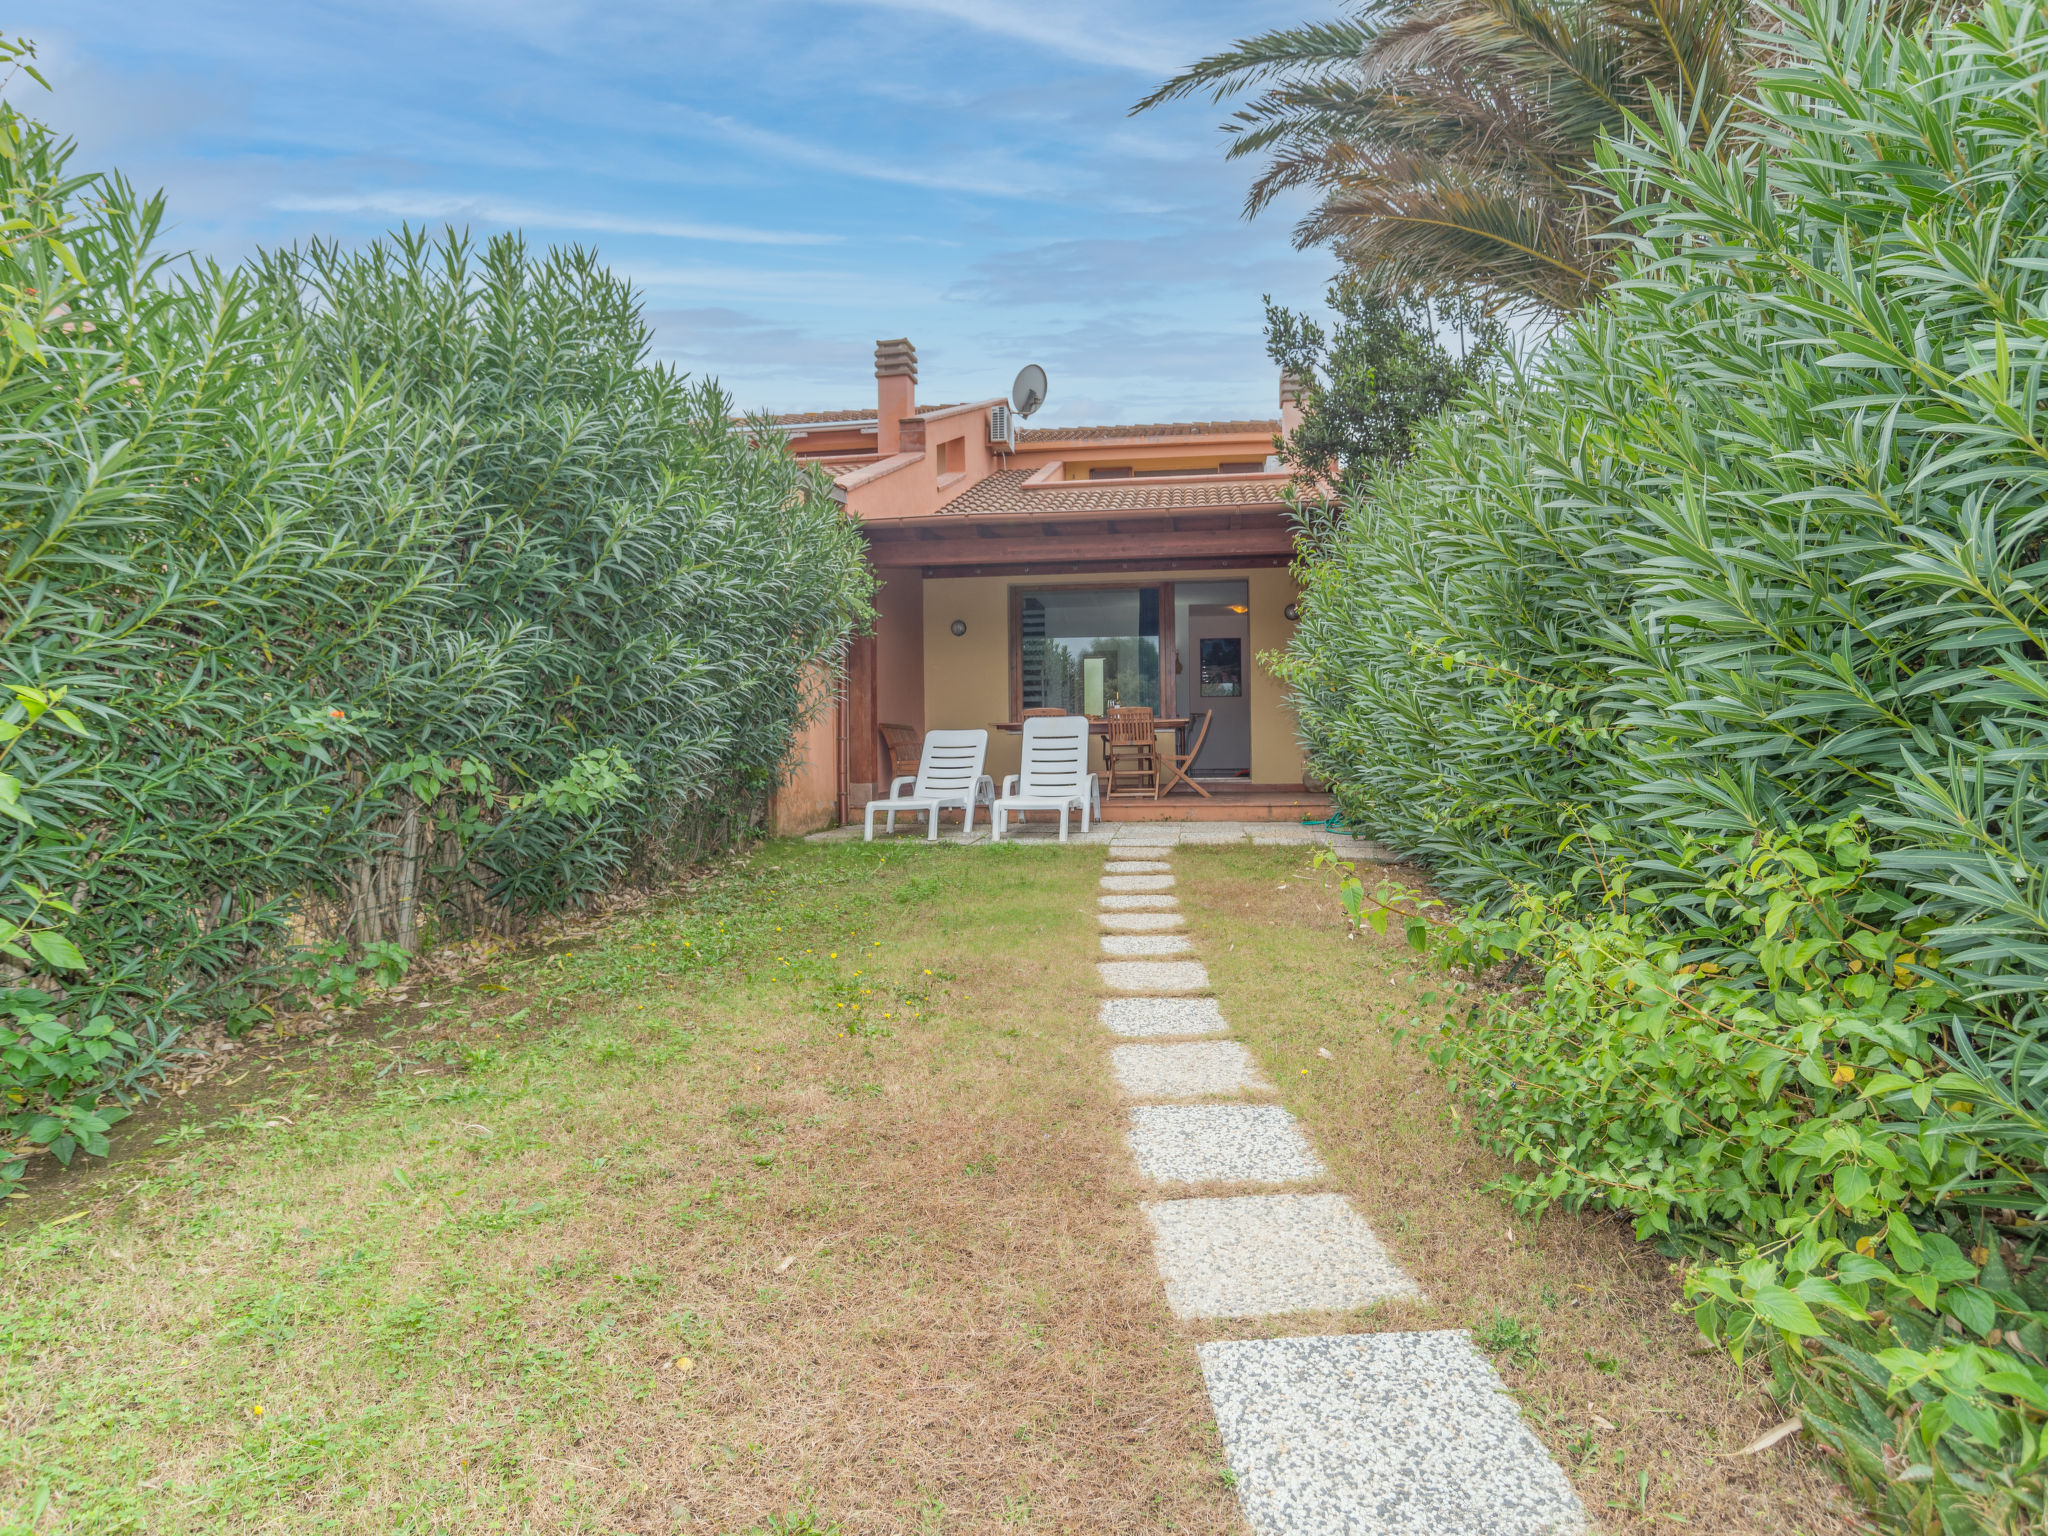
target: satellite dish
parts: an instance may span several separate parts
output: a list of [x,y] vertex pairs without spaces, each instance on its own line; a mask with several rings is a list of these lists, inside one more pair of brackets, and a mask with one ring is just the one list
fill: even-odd
[[1029,417],[1043,405],[1048,389],[1048,382],[1046,372],[1039,365],[1026,365],[1018,374],[1013,384],[1011,399],[1014,411],[1021,417]]

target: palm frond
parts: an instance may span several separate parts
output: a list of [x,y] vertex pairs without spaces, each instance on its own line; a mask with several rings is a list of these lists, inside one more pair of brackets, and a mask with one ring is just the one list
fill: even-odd
[[[1255,217],[1285,191],[1317,188],[1324,205],[1297,226],[1298,241],[1335,243],[1348,261],[1395,260],[1402,274],[1428,271],[1432,291],[1461,269],[1479,288],[1562,312],[1595,293],[1610,260],[1591,169],[1602,145],[1657,117],[1659,101],[1671,103],[1697,141],[1747,86],[1752,45],[1743,29],[1750,0],[1412,0],[1362,13],[1355,20],[1267,33],[1200,62],[1146,98],[1134,111],[1207,89],[1217,100],[1259,86],[1223,126],[1229,159],[1265,159],[1246,196],[1245,215]],[[1396,185],[1408,171],[1424,177],[1412,190]],[[1382,238],[1368,228],[1378,218],[1391,224]]]

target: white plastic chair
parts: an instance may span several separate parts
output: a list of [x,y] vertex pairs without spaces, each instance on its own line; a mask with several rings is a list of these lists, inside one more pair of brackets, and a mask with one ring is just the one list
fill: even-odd
[[1002,793],[992,807],[993,840],[1002,841],[1010,811],[1057,810],[1060,816],[1059,841],[1068,841],[1068,811],[1078,811],[1082,833],[1089,830],[1091,809],[1097,804],[1095,775],[1088,771],[1089,721],[1085,716],[1034,717],[1024,720],[1021,773],[1005,777]]
[[865,808],[865,841],[873,841],[875,812],[887,812],[886,829],[893,834],[895,813],[924,813],[928,820],[928,840],[936,840],[938,829],[937,815],[942,808],[957,807],[964,811],[963,836],[971,835],[975,803],[989,803],[994,782],[982,772],[988,743],[987,730],[935,730],[924,735],[916,777],[895,777],[888,798],[868,801]]

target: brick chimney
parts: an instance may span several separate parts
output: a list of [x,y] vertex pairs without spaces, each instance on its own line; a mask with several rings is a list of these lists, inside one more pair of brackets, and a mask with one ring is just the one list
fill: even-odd
[[875,349],[875,369],[878,393],[877,450],[883,457],[891,456],[903,451],[901,422],[916,413],[915,390],[917,375],[916,349],[906,337],[892,340],[878,340]]
[[1282,372],[1280,379],[1279,396],[1281,428],[1280,433],[1283,441],[1291,437],[1301,424],[1303,417],[1301,398],[1303,390],[1303,381],[1290,372]]

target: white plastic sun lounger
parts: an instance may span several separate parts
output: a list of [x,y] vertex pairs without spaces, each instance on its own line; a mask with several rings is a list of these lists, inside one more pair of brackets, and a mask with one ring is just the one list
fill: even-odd
[[939,810],[955,806],[964,811],[963,837],[971,834],[975,803],[990,800],[994,784],[982,771],[988,744],[987,730],[935,730],[924,735],[916,777],[899,777],[892,781],[889,798],[868,801],[865,810],[865,841],[873,841],[876,811],[886,813],[886,829],[892,833],[897,812],[924,813],[928,821],[928,841],[937,839]]
[[1078,811],[1081,832],[1089,831],[1091,807],[1095,804],[1095,776],[1088,771],[1089,721],[1085,716],[1035,717],[1024,720],[1021,774],[1007,776],[992,809],[993,840],[1002,841],[1010,811],[1057,810],[1060,815],[1060,842],[1068,841],[1068,811]]

